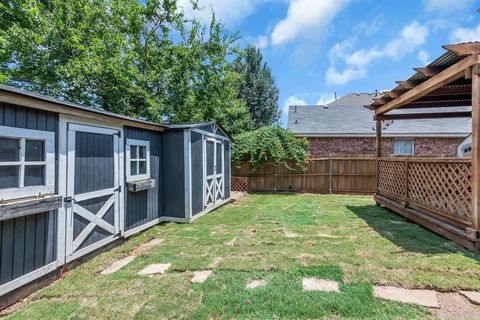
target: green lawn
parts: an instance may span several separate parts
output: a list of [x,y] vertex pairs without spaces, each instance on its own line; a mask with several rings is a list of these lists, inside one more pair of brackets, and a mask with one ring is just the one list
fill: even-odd
[[[36,293],[26,307],[12,315],[13,319],[47,318],[52,319],[133,319],[166,319],[174,318],[197,319],[272,319],[325,318],[424,319],[430,317],[429,310],[416,306],[383,301],[372,297],[372,284],[391,284],[415,288],[434,288],[444,291],[460,289],[480,289],[480,255],[469,251],[390,212],[375,205],[371,197],[365,196],[279,195],[250,195],[238,203],[226,206],[209,214],[190,225],[172,224],[159,225],[131,239],[122,245],[87,262],[68,273],[65,278]],[[153,238],[165,239],[161,245],[146,252],[117,273],[102,277],[99,272],[116,260],[126,256],[133,248]],[[301,280],[304,275],[341,281],[341,293],[302,292]],[[173,263],[166,275],[151,278],[137,275],[138,271],[153,263]],[[218,264],[213,274],[204,284],[189,284],[193,271],[206,269],[216,260]],[[251,290],[244,289],[247,281],[260,278],[268,281],[267,286]]]

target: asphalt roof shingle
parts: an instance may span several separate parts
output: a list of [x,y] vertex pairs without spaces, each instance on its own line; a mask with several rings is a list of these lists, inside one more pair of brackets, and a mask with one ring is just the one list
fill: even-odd
[[[330,106],[290,106],[288,117],[288,128],[298,135],[309,136],[375,136],[375,129],[374,112],[359,105],[347,106],[340,105]],[[459,118],[452,118],[448,119],[397,120],[393,121],[383,121],[382,134],[385,136],[413,136],[420,135],[443,136],[457,136],[466,137],[471,131],[471,119]],[[399,110],[394,113],[405,113],[420,112],[420,110]],[[472,107],[456,107],[455,110],[460,111],[470,111]],[[435,112],[435,108],[430,108],[428,112]],[[440,110],[446,111],[444,107]]]

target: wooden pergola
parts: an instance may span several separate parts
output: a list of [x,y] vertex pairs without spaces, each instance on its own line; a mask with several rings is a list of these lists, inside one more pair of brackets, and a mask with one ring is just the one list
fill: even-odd
[[[480,249],[480,42],[444,45],[445,53],[425,67],[413,68],[417,73],[403,81],[397,81],[397,86],[390,91],[385,92],[366,107],[375,111],[376,128],[377,170],[377,192],[375,196],[376,202],[430,229],[471,249]],[[382,157],[381,151],[382,141],[382,121],[391,120],[405,120],[447,118],[472,118],[472,158],[450,158]],[[471,106],[471,110],[466,112],[464,107],[460,112],[454,107]],[[394,112],[402,108],[402,112]]]

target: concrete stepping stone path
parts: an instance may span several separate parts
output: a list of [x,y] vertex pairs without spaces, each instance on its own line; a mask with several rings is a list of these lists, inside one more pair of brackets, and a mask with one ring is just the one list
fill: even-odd
[[473,304],[480,305],[480,292],[468,291],[460,291],[459,293],[465,297]]
[[247,283],[246,286],[247,289],[254,289],[256,288],[265,286],[267,283],[267,281],[262,279],[255,279],[257,280],[253,280]]
[[125,258],[124,258],[113,263],[112,264],[111,266],[101,272],[101,275],[106,275],[111,274],[118,271],[119,270],[135,259],[136,256],[129,256]]
[[142,270],[137,274],[142,275],[147,275],[149,276],[157,274],[163,274],[170,268],[171,264],[169,263],[167,264],[153,264],[148,266]]
[[199,284],[205,282],[212,273],[212,270],[207,270],[203,271],[198,271],[194,272],[194,275],[192,279],[191,278],[191,283],[195,283]]
[[374,286],[374,296],[381,299],[395,301],[405,303],[409,303],[421,305],[426,307],[435,308],[440,308],[437,297],[437,292],[432,290],[428,290],[408,289],[389,286]]
[[304,278],[302,279],[302,283],[303,291],[314,291],[335,292],[340,292],[339,286],[338,282],[330,280],[319,279],[317,278],[311,277],[309,278]]

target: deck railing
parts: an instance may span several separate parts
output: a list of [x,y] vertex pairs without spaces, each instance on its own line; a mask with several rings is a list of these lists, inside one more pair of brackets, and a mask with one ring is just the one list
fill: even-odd
[[467,227],[471,225],[472,201],[472,167],[470,159],[456,158],[379,158],[378,163],[378,194],[386,196],[400,202],[406,207],[416,209],[445,221],[461,227]]

